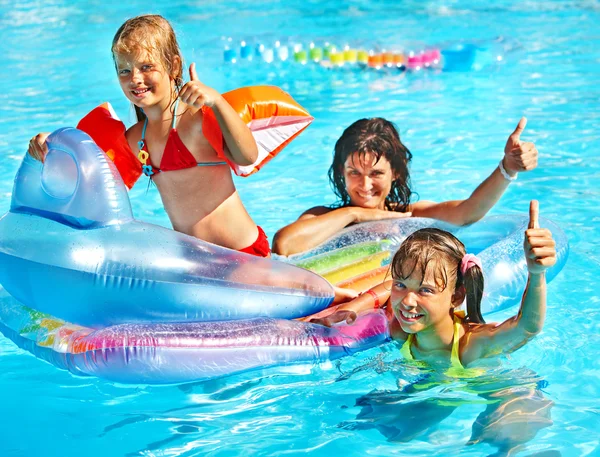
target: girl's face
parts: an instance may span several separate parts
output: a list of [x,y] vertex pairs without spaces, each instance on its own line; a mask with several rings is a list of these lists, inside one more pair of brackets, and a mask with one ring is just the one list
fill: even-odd
[[119,54],[115,55],[118,76],[120,85],[126,97],[135,105],[141,108],[147,108],[157,104],[165,100],[170,104],[173,91],[173,86],[172,81],[164,67],[152,57],[149,53],[141,51],[133,53]]
[[385,209],[385,200],[390,192],[392,184],[394,178],[390,162],[383,155],[377,162],[375,154],[369,153],[362,155],[355,153],[348,156],[344,164],[343,171],[346,189],[349,196],[351,205],[366,208]]
[[[447,275],[449,284],[444,287],[444,283],[440,276],[436,277],[437,261],[431,260],[428,265],[424,276],[422,276],[420,265],[415,268],[407,279],[394,278],[391,293],[391,301],[392,309],[396,318],[399,322],[403,331],[407,333],[416,333],[428,328],[434,328],[448,319],[452,320],[450,310],[458,304],[459,297],[455,297],[453,285],[455,279]],[[409,265],[405,265],[404,271],[409,271]]]

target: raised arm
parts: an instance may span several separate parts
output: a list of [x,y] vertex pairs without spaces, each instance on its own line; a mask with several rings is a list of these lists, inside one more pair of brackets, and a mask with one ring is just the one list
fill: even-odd
[[530,218],[529,227],[525,233],[524,249],[529,273],[528,281],[518,314],[498,325],[494,324],[487,324],[475,329],[469,336],[463,350],[463,360],[467,363],[476,359],[514,351],[525,344],[542,330],[546,312],[546,285],[545,270],[556,263],[556,256],[555,243],[549,230],[539,228],[538,216],[539,212],[538,202],[534,200],[530,204]]
[[195,69],[195,63],[192,63],[189,68],[190,80],[182,89],[179,96],[183,102],[197,109],[205,105],[212,109],[221,129],[226,146],[224,151],[228,159],[237,164],[242,166],[254,164],[258,155],[258,149],[252,133],[236,112],[218,92],[200,82]]
[[[525,128],[527,122],[526,118],[522,118],[514,131],[508,138],[505,148],[505,154],[500,164],[489,177],[484,180],[466,200],[457,200],[438,203],[427,201],[418,202],[411,207],[414,217],[426,217],[438,219],[458,225],[466,225],[477,221],[486,215],[489,210],[497,203],[512,180],[516,179],[517,172],[528,171],[537,167],[538,151],[533,143],[520,141],[520,137]],[[501,166],[504,170],[504,175],[501,170]]]
[[298,220],[280,229],[273,238],[272,249],[274,253],[282,255],[290,255],[308,250],[317,246],[331,237],[347,226],[353,223],[392,218],[403,218],[410,217],[411,213],[405,213],[350,206],[336,209],[320,206],[311,209],[302,214]]

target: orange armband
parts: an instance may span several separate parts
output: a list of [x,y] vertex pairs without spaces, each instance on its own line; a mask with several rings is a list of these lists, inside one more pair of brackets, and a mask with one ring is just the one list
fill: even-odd
[[272,86],[251,86],[237,89],[223,94],[225,99],[240,116],[252,133],[258,146],[258,157],[254,164],[246,166],[241,166],[230,161],[224,154],[224,141],[221,129],[211,108],[203,107],[202,111],[204,116],[202,127],[204,136],[215,150],[218,156],[228,163],[236,175],[246,177],[256,172],[273,158],[306,128],[315,119],[288,94],[278,87]]
[[107,155],[114,163],[128,189],[132,187],[140,176],[142,172],[141,164],[130,148],[125,135],[126,128],[122,121],[120,120],[109,103],[105,103],[95,108],[78,122],[77,128],[88,134],[93,140]]

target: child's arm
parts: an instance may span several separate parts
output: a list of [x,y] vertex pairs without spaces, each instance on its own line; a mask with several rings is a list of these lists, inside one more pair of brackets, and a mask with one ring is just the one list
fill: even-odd
[[[416,202],[411,208],[414,217],[426,217],[438,219],[458,225],[470,224],[479,220],[494,206],[501,197],[511,181],[504,177],[498,166],[489,177],[480,184],[468,199],[449,201],[438,203],[427,201]],[[522,118],[515,130],[509,137],[506,144],[502,163],[507,174],[515,178],[518,171],[528,171],[536,168],[537,164],[538,151],[533,143],[520,141],[520,137],[527,123],[526,118]]]
[[549,230],[539,228],[538,217],[539,212],[538,202],[534,200],[530,204],[530,218],[529,227],[525,234],[524,250],[529,272],[528,282],[523,297],[520,309],[518,314],[498,325],[492,324],[479,326],[469,330],[465,336],[466,340],[463,345],[462,358],[465,364],[479,358],[492,356],[502,353],[512,352],[525,344],[542,330],[546,312],[546,284],[545,271],[556,263],[556,256],[555,243]]
[[218,92],[200,82],[195,69],[195,63],[192,63],[189,68],[190,80],[182,89],[179,96],[182,101],[192,107],[198,109],[205,105],[213,110],[222,132],[226,147],[225,152],[228,159],[239,165],[244,166],[253,164],[258,156],[258,149],[252,134],[240,117]]
[[302,214],[296,221],[280,229],[273,238],[272,249],[274,253],[282,255],[290,255],[308,250],[319,245],[349,225],[355,223],[385,219],[410,217],[412,213],[406,213],[367,208],[349,206],[335,209],[319,206],[311,209]]
[[308,318],[302,319],[310,322],[330,327],[334,324],[341,322],[352,323],[360,313],[371,311],[384,307],[390,296],[392,281],[387,281],[374,287],[356,298],[344,304],[339,305],[333,313],[324,317],[316,318]]

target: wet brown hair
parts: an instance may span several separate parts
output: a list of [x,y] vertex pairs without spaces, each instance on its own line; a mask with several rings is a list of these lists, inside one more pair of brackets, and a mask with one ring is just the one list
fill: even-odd
[[485,323],[480,308],[484,287],[484,279],[482,270],[477,266],[470,267],[463,276],[460,270],[460,265],[466,252],[464,244],[449,232],[435,228],[426,228],[417,231],[407,237],[394,256],[391,269],[393,278],[403,280],[409,277],[418,268],[423,278],[429,265],[433,260],[435,267],[434,274],[437,282],[441,281],[443,290],[454,280],[454,290],[464,285],[466,291],[467,305],[467,313],[465,321],[472,323]]
[[[168,21],[160,15],[142,15],[127,20],[117,31],[113,39],[111,50],[115,67],[118,71],[115,54],[129,53],[142,51],[146,52],[160,63],[174,81],[176,91],[174,98],[183,85],[183,58],[173,29]],[[135,106],[137,121],[144,120],[146,116],[141,109]],[[174,65],[174,57],[179,57],[179,65]]]
[[377,163],[383,156],[389,161],[394,177],[390,192],[385,200],[386,210],[404,212],[408,211],[412,193],[410,189],[410,179],[408,166],[413,156],[406,146],[402,143],[397,129],[393,123],[383,118],[365,118],[355,122],[346,129],[336,143],[334,153],[333,161],[328,173],[331,187],[340,201],[338,205],[343,207],[350,204],[350,198],[347,192],[344,176],[344,168],[347,158],[356,152],[362,160],[367,153],[374,154]]

